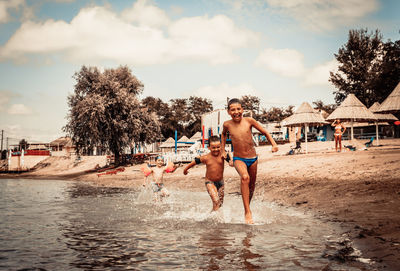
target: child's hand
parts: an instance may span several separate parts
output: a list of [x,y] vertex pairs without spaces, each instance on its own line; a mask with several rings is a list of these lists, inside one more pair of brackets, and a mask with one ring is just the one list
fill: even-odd
[[227,154],[224,149],[223,151],[222,149],[221,153],[221,157],[223,158],[224,161],[227,157]]
[[272,146],[272,151],[273,153],[278,151],[278,146],[274,145],[276,146]]

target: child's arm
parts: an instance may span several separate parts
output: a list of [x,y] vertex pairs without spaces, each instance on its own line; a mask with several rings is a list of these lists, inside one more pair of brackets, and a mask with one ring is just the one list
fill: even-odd
[[198,157],[194,157],[196,158],[188,164],[185,168],[183,172],[185,176],[186,175],[188,174],[188,170],[194,166],[198,164],[202,163],[202,156]]
[[226,122],[224,122],[223,127],[223,129],[221,135],[221,156],[225,158],[226,158],[226,154],[225,149],[227,134],[228,128],[227,130]]
[[276,152],[278,151],[278,147],[275,141],[266,129],[262,127],[260,123],[258,123],[255,119],[251,118],[250,119],[251,123],[253,127],[254,127],[259,131],[266,136],[269,142],[271,142],[272,148],[272,152]]

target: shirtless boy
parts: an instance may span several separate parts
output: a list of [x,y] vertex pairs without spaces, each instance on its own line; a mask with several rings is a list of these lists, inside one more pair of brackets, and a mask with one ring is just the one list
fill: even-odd
[[[213,205],[212,211],[216,211],[222,206],[224,197],[224,183],[223,179],[224,165],[224,159],[221,155],[221,144],[219,136],[211,136],[209,139],[209,147],[210,153],[195,158],[195,160],[188,164],[183,171],[184,175],[188,175],[188,170],[197,164],[204,163],[206,166],[206,180],[205,184],[208,192],[211,198]],[[226,160],[229,162],[229,159]]]
[[[164,166],[164,162],[163,157],[159,156],[156,159],[156,167],[151,169],[151,174],[153,178],[153,180],[151,183],[152,189],[156,197],[159,192],[162,197],[168,196],[169,194],[168,190],[164,187],[163,180],[164,172],[171,172],[171,173],[175,171],[177,167],[174,164],[174,166],[171,170],[166,166]],[[145,186],[146,182],[144,182]]]
[[233,160],[234,166],[241,178],[241,191],[245,215],[245,224],[253,224],[252,214],[250,208],[250,203],[254,193],[256,180],[258,160],[252,136],[252,129],[253,127],[265,135],[268,140],[272,145],[272,152],[279,151],[276,143],[267,130],[262,127],[260,123],[250,117],[243,117],[243,109],[240,100],[236,99],[231,99],[228,103],[228,113],[232,119],[224,122],[221,140],[222,156],[226,158],[225,149],[227,134],[229,132],[233,147]]

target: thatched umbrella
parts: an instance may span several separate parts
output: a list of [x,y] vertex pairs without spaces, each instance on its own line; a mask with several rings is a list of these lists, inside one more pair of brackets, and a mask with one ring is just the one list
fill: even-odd
[[361,102],[354,94],[349,94],[339,107],[338,107],[325,119],[328,121],[332,121],[336,119],[343,121],[347,121],[351,123],[351,139],[354,140],[353,127],[354,122],[376,121],[377,119],[373,113],[364,105]]
[[378,112],[382,112],[395,113],[400,111],[400,81],[392,92],[382,103],[380,107],[377,111]]
[[368,109],[372,112],[373,112],[377,119],[377,121],[375,121],[376,129],[376,133],[377,145],[379,145],[378,122],[379,123],[390,121],[395,121],[399,119],[392,114],[390,113],[377,113],[381,106],[378,102],[376,102]]
[[308,152],[307,145],[307,128],[310,124],[311,126],[316,125],[325,124],[327,123],[322,116],[322,115],[314,110],[309,103],[305,102],[303,102],[293,115],[290,116],[283,120],[283,122],[285,122],[284,126],[297,127],[295,126],[300,127],[303,125],[305,126],[305,137],[306,153]]

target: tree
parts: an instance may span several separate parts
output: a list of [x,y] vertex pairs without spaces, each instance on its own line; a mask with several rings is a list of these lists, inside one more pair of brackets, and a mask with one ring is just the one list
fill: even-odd
[[19,141],[19,148],[20,150],[24,149],[24,150],[28,149],[29,145],[29,143],[24,139],[23,139]]
[[258,97],[250,95],[245,95],[243,96],[242,96],[240,100],[241,100],[242,106],[244,110],[248,110],[252,112],[252,116],[257,120],[260,120],[261,116],[259,115],[260,111],[260,100]]
[[287,117],[293,114],[293,110],[294,106],[290,105],[286,108],[287,109],[276,107],[271,107],[268,111],[264,110],[263,109],[262,117],[264,121],[269,122],[279,122],[286,118]]
[[360,100],[364,104],[369,108],[376,101],[381,102],[388,96],[400,80],[400,46],[399,41],[393,42],[389,41],[385,43],[382,40],[382,36],[378,29],[374,32],[368,33],[368,29],[363,29],[359,30],[350,30],[347,43],[341,47],[335,57],[339,63],[338,72],[334,73],[330,71],[330,77],[329,81],[338,89],[334,92],[336,104],[339,104],[351,93],[355,94]]
[[337,105],[333,104],[327,104],[327,105],[322,102],[322,100],[318,100],[313,102],[314,106],[314,109],[316,109],[320,111],[322,110],[329,114],[330,114],[336,109]]
[[206,98],[197,97],[195,96],[191,96],[188,100],[188,104],[187,108],[189,116],[189,121],[186,127],[185,128],[185,135],[189,137],[196,133],[196,132],[201,131],[201,116],[206,113],[212,111],[213,109],[212,101]]
[[74,88],[74,93],[68,97],[69,112],[67,117],[68,121],[63,130],[69,134],[75,143],[78,154],[82,152],[93,150],[95,147],[100,146],[107,148],[115,155],[115,160],[118,164],[120,155],[125,147],[129,147],[133,141],[138,142],[142,141],[147,143],[154,142],[159,135],[159,124],[154,114],[149,114],[146,109],[142,107],[137,97],[143,90],[143,84],[133,75],[128,67],[122,66],[115,69],[107,69],[101,72],[95,67],[89,67],[83,66],[80,71],[75,73],[73,77],[76,81]]

